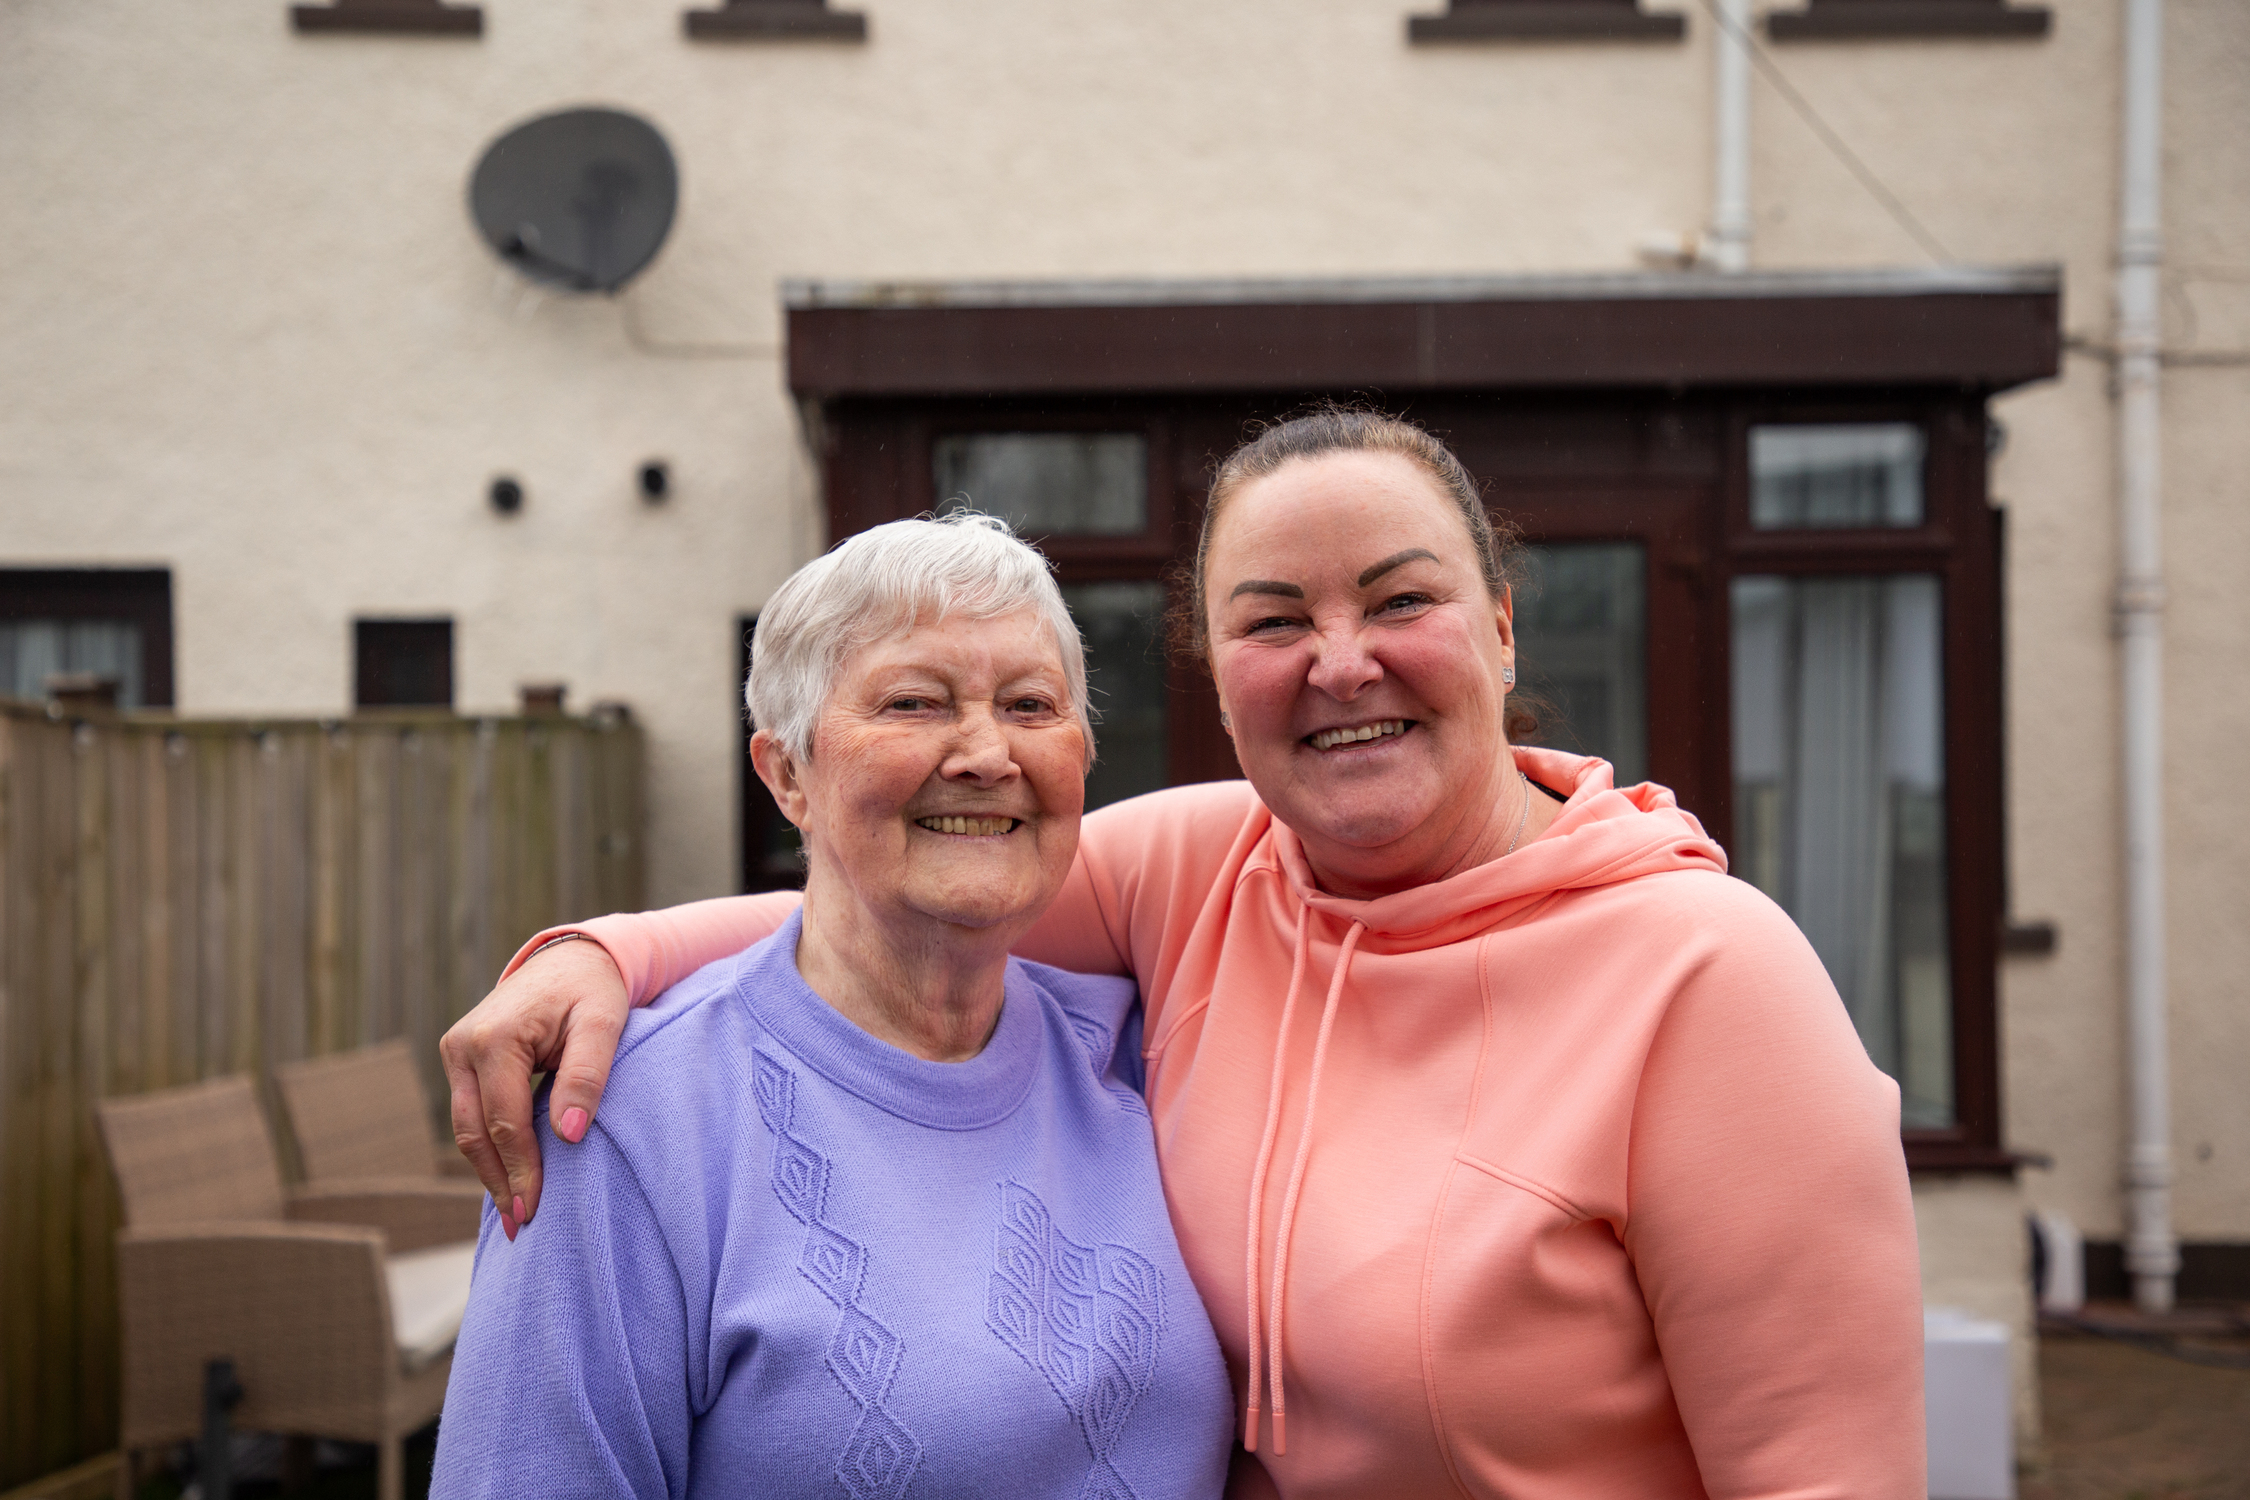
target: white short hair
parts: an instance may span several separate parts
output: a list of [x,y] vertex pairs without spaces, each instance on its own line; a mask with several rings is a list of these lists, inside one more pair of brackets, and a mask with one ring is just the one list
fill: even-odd
[[1085,736],[1087,766],[1095,760],[1083,643],[1045,557],[1013,534],[1005,520],[968,510],[885,523],[850,537],[793,574],[775,591],[757,618],[745,698],[753,722],[802,759],[810,760],[815,722],[846,662],[863,647],[918,624],[954,617],[980,621],[1029,610],[1043,618],[1052,632],[1067,681],[1071,708]]

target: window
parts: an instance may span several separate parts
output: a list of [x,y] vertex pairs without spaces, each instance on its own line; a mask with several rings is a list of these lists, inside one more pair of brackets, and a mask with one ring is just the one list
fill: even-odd
[[941,512],[970,509],[1003,516],[1019,534],[1031,537],[1140,535],[1148,523],[1147,444],[1138,433],[952,433],[936,440],[933,449],[933,478]]
[[1940,584],[1933,574],[1829,577],[1737,576],[1732,583],[1732,730],[1734,773],[1734,870],[1788,910],[1826,966],[1873,1060],[1900,1081],[1908,1128],[1944,1128],[1954,1125],[1948,928]]
[[1648,780],[1645,547],[1634,542],[1550,543],[1529,546],[1529,575],[1516,601],[1514,617],[1520,678],[1542,720],[1536,743],[1611,761],[1620,787]]
[[1922,476],[1925,444],[1918,427],[1902,423],[1759,425],[1750,432],[1751,524],[1756,529],[1836,529],[1917,527],[1925,521]]
[[1679,40],[1686,34],[1684,17],[1676,13],[1643,13],[1636,0],[1450,0],[1444,13],[1408,17],[1408,39],[1415,44],[1505,41],[1582,40],[1661,41]]
[[35,700],[46,697],[49,678],[61,674],[88,674],[116,681],[119,708],[168,707],[173,703],[172,623],[169,572],[164,570],[0,570],[0,695]]
[[364,620],[355,621],[355,704],[359,707],[451,707],[453,703],[453,623],[450,619]]
[[1768,34],[1776,42],[1925,37],[2039,38],[2049,34],[2052,13],[2046,6],[2012,6],[2005,0],[1808,0],[1803,10],[1776,10],[1767,14]]

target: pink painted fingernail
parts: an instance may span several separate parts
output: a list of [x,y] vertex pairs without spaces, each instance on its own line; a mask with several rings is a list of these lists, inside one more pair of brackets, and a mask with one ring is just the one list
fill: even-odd
[[500,1218],[506,1238],[512,1243],[516,1237],[518,1230],[518,1226],[515,1220],[508,1214],[503,1211]]
[[525,1210],[524,1201],[519,1194],[513,1201],[513,1218],[518,1225],[528,1222],[528,1216]]
[[582,1138],[588,1122],[588,1115],[582,1107],[573,1106],[566,1110],[563,1115],[559,1132],[563,1139],[572,1143],[578,1143]]

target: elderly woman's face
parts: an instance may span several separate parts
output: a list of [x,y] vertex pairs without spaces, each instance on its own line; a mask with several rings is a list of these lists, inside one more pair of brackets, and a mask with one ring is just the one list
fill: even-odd
[[1417,464],[1393,454],[1349,452],[1295,461],[1239,489],[1220,517],[1206,559],[1212,666],[1244,770],[1269,808],[1299,835],[1316,866],[1378,878],[1420,874],[1494,808],[1500,777],[1514,775],[1504,748],[1502,673],[1514,660],[1512,624],[1506,607],[1489,596],[1468,530],[1444,493]]
[[1034,918],[1057,893],[1074,857],[1083,805],[1086,744],[1053,635],[1043,620],[1028,611],[984,621],[953,620],[921,626],[863,649],[846,663],[816,722],[811,762],[796,768],[803,797],[801,822],[815,858],[854,889],[864,908],[875,914],[930,918],[975,929]]

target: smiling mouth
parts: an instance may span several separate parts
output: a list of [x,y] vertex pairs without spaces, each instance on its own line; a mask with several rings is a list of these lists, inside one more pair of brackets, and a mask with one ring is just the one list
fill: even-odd
[[1306,737],[1305,742],[1314,749],[1324,751],[1340,746],[1403,735],[1416,721],[1392,719],[1361,726],[1324,730]]
[[947,835],[985,837],[1008,834],[1020,825],[1021,820],[1005,817],[934,816],[915,819],[916,825],[928,831]]

